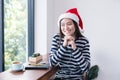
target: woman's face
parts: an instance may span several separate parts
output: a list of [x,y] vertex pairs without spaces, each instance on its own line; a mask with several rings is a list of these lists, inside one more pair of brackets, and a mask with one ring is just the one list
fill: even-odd
[[64,18],[63,20],[62,18],[61,25],[61,29],[62,33],[66,36],[74,36],[75,28],[74,24],[72,20],[68,18]]

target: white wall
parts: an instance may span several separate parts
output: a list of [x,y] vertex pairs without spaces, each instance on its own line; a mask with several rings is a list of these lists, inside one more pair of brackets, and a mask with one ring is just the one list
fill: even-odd
[[46,44],[47,40],[47,0],[35,0],[35,52],[41,52],[39,53],[43,54],[47,53],[47,42]]
[[56,27],[54,26],[55,22],[54,21],[55,17],[55,13],[54,8],[55,10],[54,1],[55,0],[48,0],[47,3],[47,50],[49,53],[51,44],[52,36],[55,34],[53,33],[57,33],[55,31],[57,30],[53,27]]
[[52,37],[55,32],[53,31],[55,31],[54,26],[54,0],[36,0],[35,3],[35,52],[40,52],[41,54],[45,54],[49,52],[50,51],[51,41]]
[[119,80],[120,78],[120,69],[119,71],[120,63],[120,57],[119,59],[120,53],[120,37],[118,36],[120,33],[120,23],[119,25],[120,17],[120,0],[53,0],[49,1],[45,0],[36,0],[36,11],[35,28],[36,26],[35,37],[36,40],[35,45],[35,50],[44,53],[49,52],[50,47],[51,43],[51,36],[58,32],[57,21],[58,16],[62,13],[66,11],[68,9],[73,7],[77,7],[80,14],[82,18],[84,24],[85,34],[89,39],[91,47],[91,61],[92,65],[97,64],[99,65],[100,69],[98,78],[95,80]]

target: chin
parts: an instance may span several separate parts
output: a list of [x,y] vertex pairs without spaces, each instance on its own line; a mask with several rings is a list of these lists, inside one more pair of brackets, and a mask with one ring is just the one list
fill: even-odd
[[66,36],[71,36],[71,34],[63,34]]

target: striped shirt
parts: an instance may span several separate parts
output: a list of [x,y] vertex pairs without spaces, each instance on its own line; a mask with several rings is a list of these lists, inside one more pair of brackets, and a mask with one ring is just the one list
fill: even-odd
[[90,57],[89,46],[90,48],[89,42],[86,37],[79,37],[79,38],[75,40],[76,48],[74,51],[71,47],[71,45],[69,45],[66,47],[63,46],[64,39],[62,37],[61,41],[60,38],[59,34],[57,34],[53,37],[52,42],[52,44],[50,53],[49,57],[50,65],[52,66],[59,65],[60,68],[59,69],[56,74],[56,77],[61,77],[59,78],[63,77],[66,80],[82,80],[81,77],[83,72],[87,72],[90,66]]

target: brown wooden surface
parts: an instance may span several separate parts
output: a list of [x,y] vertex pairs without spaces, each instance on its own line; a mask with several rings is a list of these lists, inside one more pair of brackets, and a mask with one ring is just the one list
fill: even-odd
[[[50,77],[54,75],[57,70],[57,67],[53,68],[46,69],[36,70],[28,70],[15,72],[14,70],[14,72],[10,70],[6,71],[0,73],[0,80],[49,80]],[[45,56],[43,60],[48,62],[48,58],[46,57]]]

